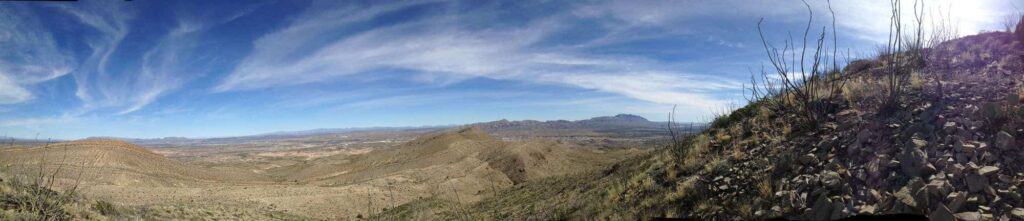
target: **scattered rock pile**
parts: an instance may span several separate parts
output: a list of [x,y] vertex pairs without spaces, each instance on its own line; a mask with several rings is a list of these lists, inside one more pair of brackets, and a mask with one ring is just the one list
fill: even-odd
[[[778,146],[750,149],[750,159],[731,162],[738,170],[755,165],[772,167],[768,172],[737,172],[735,177],[716,175],[706,178],[711,181],[711,195],[724,197],[724,202],[742,201],[754,191],[754,185],[741,185],[754,177],[767,177],[773,181],[773,203],[756,206],[756,217],[784,216],[790,218],[817,220],[836,219],[858,214],[912,213],[925,215],[934,220],[1024,220],[1024,142],[1024,107],[1021,103],[1022,84],[1024,73],[1024,52],[1010,33],[988,33],[959,39],[941,44],[927,52],[926,59],[930,65],[920,70],[920,87],[910,91],[899,112],[882,112],[880,107],[843,107],[834,117],[834,121],[815,130],[789,137]],[[863,72],[871,72],[873,67],[866,67]],[[767,152],[774,147],[776,152]]]

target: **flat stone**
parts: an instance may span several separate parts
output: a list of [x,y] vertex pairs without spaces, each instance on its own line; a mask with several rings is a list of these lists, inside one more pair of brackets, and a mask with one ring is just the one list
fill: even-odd
[[970,221],[980,221],[982,216],[983,215],[979,212],[963,212],[961,213],[957,213],[953,215],[955,216],[957,220]]
[[978,173],[983,176],[988,176],[997,173],[1000,169],[999,167],[991,166],[985,166],[978,169]]
[[1024,208],[1018,208],[1020,207],[1016,208],[1015,208],[1010,211],[1010,215],[1015,218],[1019,220],[1024,220]]
[[875,205],[862,205],[861,207],[860,205],[859,212],[861,214],[872,214],[876,213],[876,209],[877,210]]

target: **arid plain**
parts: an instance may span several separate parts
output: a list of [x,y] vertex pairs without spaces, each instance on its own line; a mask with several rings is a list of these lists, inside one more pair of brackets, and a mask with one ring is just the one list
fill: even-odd
[[[501,121],[459,126],[420,128],[390,128],[347,131],[307,131],[232,138],[187,139],[183,138],[141,139],[96,138],[63,142],[12,142],[0,151],[0,168],[5,173],[30,179],[35,176],[51,176],[57,189],[75,188],[86,198],[107,202],[126,208],[124,213],[138,213],[139,217],[235,219],[357,219],[376,214],[417,199],[436,198],[452,203],[472,203],[516,184],[543,178],[584,172],[603,167],[648,151],[640,147],[664,138],[664,131],[656,129],[661,124],[626,115],[579,121]],[[416,216],[429,219],[434,214],[424,213]]]

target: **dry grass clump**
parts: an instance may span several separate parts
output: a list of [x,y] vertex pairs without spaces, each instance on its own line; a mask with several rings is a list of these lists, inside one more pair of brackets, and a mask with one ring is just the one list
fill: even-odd
[[757,188],[759,196],[763,199],[771,199],[774,194],[773,186],[772,185],[772,181],[769,179],[763,179],[757,183]]

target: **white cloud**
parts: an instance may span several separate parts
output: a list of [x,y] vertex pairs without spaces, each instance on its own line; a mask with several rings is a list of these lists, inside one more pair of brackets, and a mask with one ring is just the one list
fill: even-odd
[[20,84],[33,84],[53,79],[68,74],[75,65],[75,61],[66,52],[59,48],[51,32],[39,28],[43,26],[26,8],[14,7],[0,7],[0,48],[5,49],[0,52],[0,72],[5,73]]
[[[460,27],[461,22],[474,19],[473,15],[463,15],[418,21],[374,29],[331,41],[325,45],[309,44],[309,37],[345,28],[348,23],[339,21],[359,21],[369,19],[381,13],[396,10],[406,5],[389,5],[376,8],[364,9],[354,14],[332,14],[338,17],[319,19],[299,19],[288,27],[265,36],[256,41],[255,50],[217,87],[216,91],[244,90],[304,84],[339,79],[358,74],[372,74],[374,70],[389,69],[412,70],[423,74],[416,78],[429,83],[457,81],[474,77],[563,85],[607,92],[650,102],[685,105],[704,108],[717,106],[722,102],[710,95],[716,91],[739,89],[740,84],[724,79],[700,78],[692,74],[669,70],[673,65],[640,57],[620,56],[593,56],[565,47],[554,48],[538,46],[541,41],[559,29],[559,25],[566,16],[554,16],[548,20],[533,21],[522,27],[493,28],[469,30]],[[309,53],[303,53],[302,48],[319,48]]]
[[116,97],[122,94],[117,87],[106,87],[102,85],[123,83],[118,81],[117,76],[108,72],[108,64],[113,54],[127,35],[129,30],[126,23],[132,17],[128,12],[120,8],[118,4],[107,4],[92,2],[95,4],[77,4],[73,7],[61,5],[60,9],[69,14],[82,24],[93,29],[97,33],[83,33],[79,35],[85,40],[91,51],[87,57],[83,59],[81,66],[73,74],[77,87],[76,96],[85,103],[84,109],[92,109],[109,106],[118,102]]
[[4,121],[0,121],[0,126],[7,127],[37,127],[47,125],[51,125],[62,124],[70,122],[77,120],[78,119],[68,115],[61,115],[63,116],[53,117],[28,118],[8,120]]
[[30,100],[34,97],[30,92],[16,84],[15,82],[4,75],[0,72],[0,104],[7,104],[20,103]]
[[32,99],[33,95],[25,87],[57,78],[68,74],[73,68],[75,64],[74,60],[58,47],[51,32],[37,28],[43,25],[24,8],[13,6],[11,7],[0,7],[0,48],[4,48],[0,52],[0,104],[11,104],[24,102]]
[[[578,8],[573,13],[580,16],[613,18],[620,22],[613,25],[627,27],[671,27],[690,21],[720,18],[744,18],[756,23],[756,18],[762,17],[768,20],[802,24],[806,19],[807,11],[804,4],[797,0],[769,1],[727,0],[715,1],[671,1],[642,0],[638,1],[609,1]],[[923,24],[932,25],[934,20],[942,18],[957,25],[962,34],[971,34],[986,30],[998,30],[1000,20],[1005,15],[1010,13],[1013,6],[1024,7],[1024,1],[1016,0],[984,0],[970,1],[948,0],[924,0],[927,15]],[[864,40],[883,43],[887,40],[890,14],[890,1],[832,0],[832,5],[837,17],[837,24],[841,34],[853,36]],[[816,16],[816,21],[822,25],[830,21],[827,1],[809,1]],[[902,14],[904,22],[908,23],[912,20],[914,0],[906,0],[901,2],[904,13]]]
[[61,7],[63,11],[71,15],[80,23],[96,32],[82,34],[92,52],[85,58],[81,67],[73,73],[77,87],[76,96],[84,102],[83,113],[102,108],[110,108],[115,110],[117,114],[129,114],[141,109],[169,93],[179,89],[186,83],[198,77],[196,65],[188,62],[196,60],[196,51],[205,52],[196,48],[198,42],[202,41],[195,35],[213,27],[242,17],[263,4],[257,4],[226,16],[214,16],[210,18],[193,17],[187,13],[178,14],[178,24],[165,35],[150,46],[148,50],[142,52],[139,63],[123,62],[117,64],[119,69],[110,69],[112,59],[132,59],[113,57],[130,32],[129,23],[134,17],[133,11],[119,3],[105,4],[80,4],[73,7]]

